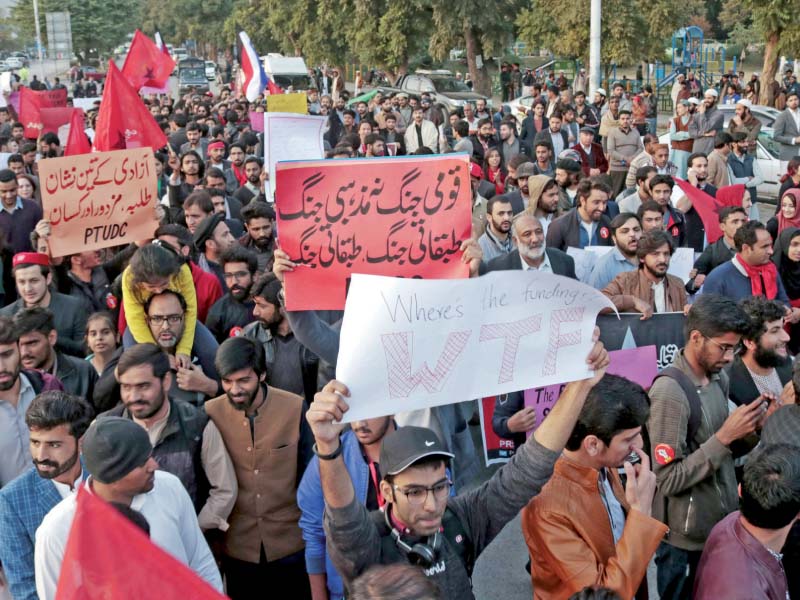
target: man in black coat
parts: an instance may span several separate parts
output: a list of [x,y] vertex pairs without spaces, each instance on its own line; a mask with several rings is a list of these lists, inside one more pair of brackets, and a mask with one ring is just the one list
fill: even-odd
[[60,380],[66,392],[84,398],[92,404],[97,374],[90,362],[58,352],[55,347],[58,336],[54,323],[54,315],[47,309],[36,307],[23,309],[14,315],[13,321],[19,337],[20,360],[25,369],[37,369],[55,376]]
[[687,293],[693,293],[700,289],[707,275],[715,268],[733,258],[736,253],[733,237],[735,233],[748,219],[746,211],[740,206],[730,206],[720,209],[719,214],[720,227],[723,232],[723,236],[705,248],[694,264],[691,278],[686,284]]
[[555,220],[549,225],[547,233],[547,247],[556,248],[566,252],[568,247],[583,248],[587,246],[606,245],[612,245],[613,241],[610,233],[610,218],[604,213],[611,193],[610,188],[598,178],[588,178],[581,181],[578,187],[576,196],[577,202],[576,207]]
[[480,275],[492,271],[515,270],[534,270],[577,279],[573,258],[559,250],[546,247],[545,242],[544,230],[538,218],[527,213],[517,215],[512,224],[512,236],[516,249],[507,254],[496,257],[487,263],[482,263],[479,271]]
[[220,344],[229,337],[234,337],[240,334],[244,327],[254,320],[253,311],[254,303],[249,294],[258,268],[258,259],[255,253],[238,244],[236,244],[222,254],[220,261],[229,291],[210,308],[205,324]]

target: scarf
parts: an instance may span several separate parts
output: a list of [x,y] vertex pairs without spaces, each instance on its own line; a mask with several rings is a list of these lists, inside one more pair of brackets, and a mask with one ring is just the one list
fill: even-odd
[[763,265],[755,266],[749,265],[738,252],[736,255],[737,261],[745,271],[751,282],[751,291],[754,296],[764,296],[768,299],[775,299],[778,290],[777,281],[778,274],[776,266],[773,262],[769,262]]
[[232,164],[231,169],[236,179],[240,186],[244,186],[247,181],[247,177],[245,173],[244,169],[239,169],[236,165]]
[[780,233],[776,242],[776,250],[772,257],[787,293],[790,299],[800,298],[800,262],[790,260],[788,256],[788,250],[792,241],[795,237],[800,236],[800,229],[792,227],[788,227]]

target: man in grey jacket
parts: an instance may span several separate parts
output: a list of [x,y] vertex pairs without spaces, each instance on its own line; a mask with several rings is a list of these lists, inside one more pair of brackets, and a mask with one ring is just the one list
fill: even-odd
[[789,160],[800,153],[800,109],[798,106],[800,103],[800,96],[795,88],[787,94],[785,110],[780,113],[773,124],[774,140],[781,143],[780,160]]
[[705,93],[703,102],[697,107],[697,111],[689,123],[688,128],[689,135],[694,139],[693,149],[693,153],[704,153],[707,157],[714,149],[714,142],[717,132],[722,131],[723,127],[724,117],[723,113],[716,108],[718,93],[714,88],[708,88]]
[[[573,429],[589,391],[602,377],[608,364],[608,354],[597,340],[587,359],[588,367],[594,370],[594,377],[568,384],[549,416],[509,462],[478,489],[449,498],[451,484],[446,473],[446,463],[453,455],[447,452],[433,431],[419,427],[403,427],[385,437],[380,456],[381,494],[386,503],[384,510],[370,513],[356,499],[353,485],[342,457],[339,435],[344,426],[339,422],[347,411],[348,387],[333,379],[315,398],[306,416],[316,439],[314,451],[320,459],[320,474],[326,506],[324,524],[331,559],[347,584],[373,565],[406,562],[420,566],[439,589],[443,598],[474,599],[470,578],[476,559],[508,522],[537,494],[552,475],[553,467]],[[596,328],[595,341],[600,336]]]

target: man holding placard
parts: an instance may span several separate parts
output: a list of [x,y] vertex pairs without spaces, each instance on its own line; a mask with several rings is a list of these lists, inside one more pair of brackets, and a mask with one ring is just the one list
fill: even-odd
[[594,372],[593,377],[569,384],[549,416],[514,457],[487,482],[470,492],[449,499],[450,483],[445,470],[447,462],[453,455],[445,451],[437,436],[426,428],[408,426],[386,435],[381,451],[380,462],[383,478],[380,484],[381,494],[387,504],[385,511],[369,513],[356,499],[352,481],[343,462],[340,434],[344,426],[340,422],[348,410],[348,387],[334,379],[318,394],[306,416],[315,438],[314,451],[320,459],[320,474],[326,505],[324,522],[331,559],[344,580],[349,582],[373,565],[406,562],[420,565],[446,598],[474,598],[470,577],[477,557],[529,500],[538,493],[552,474],[553,467],[569,437],[590,391],[602,377],[608,364],[608,355],[601,343],[595,342],[586,362]]

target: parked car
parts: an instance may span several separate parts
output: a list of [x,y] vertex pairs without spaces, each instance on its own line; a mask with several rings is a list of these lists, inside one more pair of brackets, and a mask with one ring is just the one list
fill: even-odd
[[217,71],[217,65],[213,61],[205,60],[205,73],[206,77],[209,81],[213,81],[216,79]]
[[504,114],[510,114],[514,116],[519,126],[521,126],[522,122],[531,108],[534,101],[534,97],[529,95],[525,95],[504,103],[502,106]]
[[[773,139],[773,131],[771,127],[763,126],[757,139],[756,160],[764,181],[758,186],[757,191],[758,201],[776,203],[780,185],[780,178],[787,172],[788,162],[779,160],[780,150],[780,144]],[[665,133],[659,136],[660,143],[670,145],[669,134]],[[775,111],[768,107],[757,107]],[[723,111],[727,112],[726,107],[722,106]],[[761,119],[761,115],[754,112]]]
[[6,66],[7,66],[11,69],[19,69],[23,68],[24,64],[23,59],[17,56],[9,56],[5,61]]
[[410,96],[418,98],[425,92],[430,94],[434,103],[442,104],[448,112],[463,107],[465,103],[469,102],[473,104],[479,99],[484,99],[490,107],[492,103],[490,98],[473,91],[462,81],[458,79],[448,70],[419,70],[412,74],[401,75],[393,87],[380,86],[376,89],[384,93],[389,92],[405,92]]

